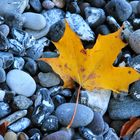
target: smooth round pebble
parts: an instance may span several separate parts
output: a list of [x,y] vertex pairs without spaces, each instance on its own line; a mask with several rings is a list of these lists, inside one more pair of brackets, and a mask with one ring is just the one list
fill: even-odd
[[137,30],[130,34],[129,38],[129,42],[130,46],[132,49],[133,51],[134,49],[135,53],[140,54],[140,29]]
[[44,0],[42,4],[42,6],[46,9],[50,9],[54,8],[55,4],[50,0]]
[[34,30],[39,30],[43,29],[46,25],[46,20],[44,16],[43,15],[31,12],[25,12],[27,13],[23,13],[23,18],[25,18],[25,23],[24,21],[23,27]]
[[11,131],[10,131],[6,133],[4,137],[4,140],[17,140],[17,136],[16,133],[15,133]]
[[18,94],[25,95],[23,96],[29,97],[33,95],[36,89],[36,84],[34,80],[30,75],[23,71],[14,69],[15,70],[12,70],[8,72],[6,81],[7,85],[11,88],[10,89],[14,91]]
[[[77,128],[75,127],[85,126],[89,124],[93,119],[94,115],[93,111],[88,107],[84,105],[80,104],[78,104],[76,116],[75,114],[75,117],[71,127]],[[63,104],[57,107],[57,108],[55,113],[58,118],[59,121],[62,125],[67,126],[69,123],[73,115],[74,110],[75,106],[75,103],[67,103]]]

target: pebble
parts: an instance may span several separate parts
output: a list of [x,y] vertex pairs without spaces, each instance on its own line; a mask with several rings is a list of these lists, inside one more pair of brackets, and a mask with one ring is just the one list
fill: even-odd
[[[47,52],[43,52],[42,58],[51,58],[58,57],[60,55],[56,52],[52,52],[48,51]],[[55,41],[53,39],[50,40]]]
[[37,133],[35,133],[31,138],[30,136],[30,140],[40,140],[41,138],[39,134]]
[[56,116],[52,115],[50,115],[49,117],[48,115],[48,119],[47,117],[43,122],[42,126],[41,127],[42,130],[46,132],[47,130],[47,132],[50,131],[54,131],[58,130],[58,118]]
[[23,117],[25,118],[22,118],[16,122],[8,126],[9,129],[15,132],[20,132],[24,130],[28,127],[29,127],[31,123],[30,119]]
[[50,0],[44,0],[42,4],[43,7],[48,10],[54,8],[55,4]]
[[80,127],[79,130],[80,135],[87,140],[96,140],[97,139],[96,135],[94,135],[92,131],[89,129],[84,127]]
[[23,132],[19,132],[17,135],[17,139],[20,140],[29,140],[29,137]]
[[7,50],[10,46],[10,45],[7,38],[6,37],[1,31],[0,33],[0,41],[1,39],[0,46],[0,51],[2,51]]
[[51,72],[45,73],[40,72],[38,75],[39,81],[41,85],[41,86],[46,87],[50,87],[55,86],[59,84],[60,84],[60,78],[55,74]]
[[107,11],[109,14],[117,19],[122,22],[128,19],[132,13],[132,8],[130,4],[125,0],[112,0],[108,2],[105,7]]
[[0,83],[1,83],[5,82],[6,78],[6,73],[4,69],[2,68],[0,68]]
[[101,113],[97,112],[94,112],[94,117],[91,123],[87,126],[95,135],[99,135],[103,133],[105,125],[104,127],[104,121]]
[[35,75],[37,71],[37,63],[32,59],[30,59],[25,63],[24,68],[24,69],[32,75]]
[[140,136],[140,129],[138,128],[134,133],[133,137],[129,140],[139,140]]
[[8,25],[7,24],[4,24],[0,25],[0,30],[3,34],[6,38],[7,37],[10,31],[10,29]]
[[[75,127],[85,126],[89,124],[93,119],[94,115],[93,111],[88,107],[80,104],[78,104],[77,112],[74,119],[73,123],[71,127],[77,128]],[[68,125],[72,117],[75,105],[75,103],[66,103],[64,104],[63,104],[57,107],[57,108],[55,112],[56,116],[58,117],[59,123],[65,126]]]
[[61,95],[57,95],[52,98],[52,99],[55,106],[56,107],[57,107],[62,104],[66,103],[66,99],[62,96]]
[[0,101],[3,101],[6,93],[5,92],[4,90],[0,90]]
[[38,67],[41,72],[46,73],[52,71],[52,69],[50,65],[43,61],[39,60],[37,62]]
[[9,105],[9,104],[2,102],[0,102],[0,119],[6,116],[10,113],[11,113],[11,109]]
[[23,18],[25,18],[25,20],[23,26],[23,27],[34,30],[39,30],[43,29],[46,25],[47,23],[43,15],[31,12],[27,12],[23,13]]
[[65,0],[52,0],[52,1],[55,5],[56,7],[60,8],[64,8],[65,4]]
[[85,11],[86,22],[88,23],[90,27],[94,28],[102,24],[103,22],[104,24],[105,18],[106,20],[105,13],[103,10],[104,9],[91,7],[86,7],[84,11]]
[[41,88],[38,93],[37,96],[37,100],[36,98],[34,105],[35,103],[34,113],[33,111],[32,117],[32,121],[35,123],[33,124],[41,125],[46,118],[54,111],[54,106],[53,102],[51,98],[48,90],[44,88]]
[[[32,77],[30,75],[23,71],[14,69],[12,70],[7,73],[7,77],[6,81],[7,85],[11,88],[10,89],[14,91],[18,94],[23,95],[27,97],[29,97],[33,95],[36,89],[36,84]],[[33,86],[30,86],[31,85]]]
[[25,62],[23,58],[21,57],[14,57],[14,59],[13,68],[16,69],[22,70],[24,66]]
[[72,93],[70,89],[66,88],[65,88],[59,92],[59,94],[65,97],[72,97]]
[[140,12],[140,2],[138,2],[137,9],[139,15]]
[[50,27],[57,22],[61,20],[64,20],[65,16],[65,14],[63,10],[56,8],[55,8],[45,11],[42,13],[46,19],[46,21],[49,27]]
[[99,34],[106,35],[110,33],[110,31],[107,25],[103,24],[104,25],[100,25],[97,27],[95,32],[97,33],[95,34]]
[[63,130],[57,131],[46,136],[43,136],[45,137],[41,140],[71,140],[73,135],[72,132],[71,133],[69,129],[67,130]]
[[131,96],[134,100],[136,100],[140,101],[140,80],[139,80],[135,82],[130,86],[129,92]]
[[132,11],[134,14],[138,14],[138,5],[139,1],[137,0],[133,0],[135,1],[131,1],[130,4],[132,8]]
[[27,110],[20,110],[22,111],[17,111],[11,114],[3,119],[0,120],[0,124],[4,123],[5,121],[9,122],[9,125],[15,122],[23,117],[27,115]]
[[131,47],[134,52],[135,50],[135,53],[140,54],[140,42],[139,44],[140,40],[140,29],[137,30],[130,34],[129,38],[129,42],[130,46]]
[[31,99],[27,98],[28,97],[21,95],[17,95],[19,96],[15,96],[13,100],[13,104],[12,102],[14,108],[17,109],[21,110],[28,109],[33,103]]
[[59,21],[52,25],[48,33],[48,35],[50,39],[51,40],[55,42],[59,41],[63,35],[65,30],[65,22],[60,20],[61,21]]
[[111,119],[115,120],[119,120],[128,119],[132,117],[135,117],[140,116],[139,105],[140,107],[140,102],[135,100],[130,97],[127,96],[123,101],[118,101],[112,98],[111,98],[108,109],[109,115]]
[[95,37],[94,38],[94,33],[89,26],[80,15],[76,14],[72,14],[68,12],[66,14],[66,19],[73,31],[77,33],[82,40],[90,41],[94,41]]
[[37,134],[41,135],[41,133],[39,129],[35,128],[31,128],[30,130],[29,128],[28,135],[30,137],[31,137],[35,134]]
[[138,55],[136,56],[131,59],[130,58],[129,66],[133,68],[139,72],[140,72],[140,55]]
[[10,131],[6,133],[4,137],[4,140],[17,140],[17,134],[11,131]]
[[105,6],[106,3],[105,0],[93,0],[95,1],[89,0],[89,3],[94,7],[100,8],[104,6]]
[[40,0],[29,0],[29,2],[32,8],[37,12],[41,12],[42,8],[42,6]]
[[87,94],[88,98],[87,107],[88,105],[91,109],[92,107],[92,110],[99,112],[101,112],[102,115],[105,114],[106,110],[107,110],[111,94],[111,91],[109,90],[95,90],[91,92],[84,90],[86,91],[81,91],[81,93],[83,93]]
[[0,11],[0,15],[6,15],[10,14],[23,13],[23,12],[27,6],[28,4],[28,0],[1,0],[0,3],[0,7],[1,7]]

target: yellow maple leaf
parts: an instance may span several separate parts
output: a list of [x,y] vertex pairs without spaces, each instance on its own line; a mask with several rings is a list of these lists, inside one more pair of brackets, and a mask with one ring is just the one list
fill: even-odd
[[113,63],[117,57],[117,56],[123,47],[124,48],[126,44],[120,39],[120,37],[121,29],[114,33],[113,33],[106,35],[99,35],[96,41],[96,43],[92,49],[84,49],[81,42],[79,38],[72,30],[69,26],[67,22],[66,24],[66,28],[63,37],[57,42],[53,42],[56,47],[59,51],[61,55],[57,58],[42,58],[40,59],[50,64],[54,71],[60,75],[64,82],[64,87],[72,87],[74,84],[74,80],[78,83],[84,88],[88,90],[98,89],[102,88],[104,89],[108,89],[112,90],[116,92],[123,91],[128,91],[128,88],[129,84],[139,79],[140,79],[140,74],[133,69],[134,68],[126,67],[115,67],[114,68]]

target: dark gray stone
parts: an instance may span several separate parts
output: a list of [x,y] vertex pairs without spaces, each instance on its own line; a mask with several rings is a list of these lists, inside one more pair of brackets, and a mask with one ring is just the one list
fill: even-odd
[[1,102],[0,103],[0,118],[2,118],[9,114],[11,112],[11,108],[10,107],[7,103]]
[[0,68],[0,83],[1,83],[5,82],[6,78],[6,74],[4,69],[2,68]]
[[44,120],[42,125],[41,128],[43,131],[48,131],[46,132],[50,131],[54,131],[58,130],[58,118],[56,116],[52,115],[49,116],[49,117]]
[[23,117],[25,118],[22,118],[16,122],[8,126],[9,129],[15,132],[20,132],[24,130],[28,127],[29,127],[31,123],[30,119]]
[[13,54],[8,52],[0,52],[0,67],[3,67],[4,69],[8,68],[13,64],[14,60]]
[[46,73],[52,71],[52,69],[50,65],[43,61],[39,60],[38,59],[37,63],[40,71],[44,73]]
[[130,4],[125,0],[112,0],[108,2],[106,6],[105,6],[107,11],[110,15],[115,17],[116,18],[120,21],[122,22],[128,19],[132,13],[132,8]]
[[62,104],[66,103],[66,99],[62,96],[61,95],[57,95],[52,98],[52,99],[55,106],[56,107],[57,107]]
[[55,74],[51,72],[45,73],[40,72],[38,75],[39,80],[40,84],[44,87],[50,87],[55,86],[60,84],[60,78]]
[[94,117],[91,123],[87,126],[95,135],[99,135],[103,133],[105,125],[104,127],[104,121],[101,113],[99,112],[94,112]]
[[118,101],[112,98],[110,101],[108,109],[109,115],[111,119],[115,120],[119,120],[128,119],[132,117],[135,117],[140,116],[140,109],[139,111],[140,102],[135,100],[130,97],[125,97],[125,100],[123,101]]
[[[93,111],[88,107],[80,104],[78,104],[76,116],[75,114],[75,117],[71,127],[76,127],[85,126],[89,124],[93,119],[94,115]],[[72,117],[74,111],[75,103],[67,103],[63,104],[57,107],[56,111],[55,113],[58,118],[60,123],[65,126],[68,125]]]
[[16,96],[15,96],[13,100],[13,104],[12,102],[14,108],[21,110],[26,109],[27,109],[33,104],[32,100],[24,96],[20,95]]
[[[56,52],[52,52],[48,51],[47,52],[43,52],[42,58],[51,58],[58,57],[60,55]],[[54,41],[55,40],[51,39],[52,40]],[[55,39],[56,39],[56,38],[55,37]]]
[[106,3],[105,0],[88,0],[90,4],[94,7],[96,7],[100,8],[104,6],[105,6]]
[[97,27],[95,32],[98,34],[106,35],[110,33],[110,31],[108,27],[106,26],[108,25],[102,24],[104,25],[100,25]]
[[135,1],[130,1],[131,7],[132,7],[132,11],[134,14],[138,14],[138,5],[139,1],[137,0],[133,0]]
[[42,8],[42,6],[40,0],[29,0],[29,2],[33,9],[37,12],[41,12]]
[[86,7],[85,10],[86,22],[91,26],[89,27],[95,28],[103,23],[104,23],[105,19],[106,19],[105,14],[106,13],[102,10],[104,9],[91,7]]
[[5,35],[1,32],[0,33],[0,51],[2,51],[7,50],[10,46],[9,42]]

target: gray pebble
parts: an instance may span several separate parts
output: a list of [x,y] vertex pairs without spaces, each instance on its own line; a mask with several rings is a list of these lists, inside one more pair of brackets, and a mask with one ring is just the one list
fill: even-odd
[[4,101],[5,94],[6,94],[4,90],[0,90],[0,101]]
[[55,4],[50,0],[44,0],[42,4],[43,7],[48,10],[54,8]]
[[15,133],[11,131],[7,132],[4,136],[4,140],[17,140],[17,136],[16,133]]
[[118,101],[112,98],[110,101],[108,109],[109,115],[111,119],[115,120],[119,120],[128,119],[132,117],[135,117],[140,116],[139,105],[140,107],[140,102],[133,99],[129,97],[125,97],[125,100],[122,101]]
[[108,25],[102,24],[104,25],[99,25],[96,29],[96,33],[99,34],[106,35],[110,33],[110,31],[108,27],[106,26]]
[[17,139],[20,140],[29,140],[29,137],[27,136],[28,135],[23,132],[19,132],[17,135]]
[[11,88],[10,89],[14,91],[18,94],[24,95],[24,96],[28,97],[33,95],[36,89],[36,84],[34,80],[30,75],[23,71],[14,69],[15,70],[12,70],[8,72],[6,81],[7,85]]
[[9,122],[9,125],[15,122],[23,117],[27,115],[27,110],[20,110],[22,111],[17,111],[8,116],[3,119],[0,120],[0,124],[4,123],[5,121]]
[[[71,127],[75,127],[74,128],[76,127],[85,126],[89,124],[93,119],[94,115],[93,111],[88,107],[80,104],[78,104],[77,112]],[[66,103],[64,104],[63,104],[57,107],[56,111],[55,113],[58,118],[59,122],[63,125],[65,126],[68,125],[72,117],[75,105],[75,103]]]
[[10,29],[8,25],[4,24],[0,25],[0,30],[3,34],[6,38],[7,37],[10,31]]
[[16,96],[15,96],[13,100],[13,104],[12,102],[13,107],[20,110],[27,109],[33,104],[32,100],[24,96],[20,95]]
[[86,21],[90,26],[90,27],[94,28],[100,25],[105,21],[106,17],[105,16],[105,12],[102,10],[104,9],[91,7],[86,7],[85,10]]
[[0,68],[0,83],[1,83],[5,82],[6,78],[6,73],[4,69],[2,68]]
[[135,53],[140,54],[140,29],[137,30],[130,34],[129,38],[129,42],[130,46],[132,49],[133,51],[134,49]]
[[135,1],[131,1],[130,4],[132,8],[132,11],[134,14],[138,14],[138,5],[139,1],[137,0],[133,0]]
[[20,132],[26,129],[26,128],[30,126],[31,122],[29,119],[24,117],[25,118],[22,118],[16,122],[8,126],[9,129],[15,132]]
[[49,115],[51,116],[47,116],[49,117],[44,120],[42,125],[41,128],[43,131],[48,131],[46,132],[50,131],[54,131],[58,130],[58,118],[56,116],[52,115]]
[[44,73],[46,73],[52,71],[52,70],[51,66],[43,61],[39,60],[38,59],[37,63],[40,71]]
[[0,33],[0,50],[5,51],[3,50],[7,50],[10,46],[9,42],[5,35],[1,32]]
[[105,6],[106,3],[105,0],[89,0],[89,2],[93,7],[97,7],[100,8],[104,6]]
[[68,12],[66,14],[66,19],[73,31],[77,33],[80,37],[82,40],[90,41],[94,41],[95,37],[94,38],[94,33],[89,26],[80,15],[76,14],[72,14]]
[[[51,58],[58,57],[60,55],[56,52],[46,51],[48,52],[43,52],[42,58]],[[53,41],[54,41],[54,40],[53,39]]]
[[9,104],[2,102],[0,102],[0,118],[2,118],[9,114],[11,112],[11,108],[10,108]]
[[55,106],[56,107],[57,107],[62,104],[66,103],[66,99],[62,96],[61,95],[57,95],[52,98],[52,99]]
[[45,73],[40,72],[38,75],[39,80],[40,84],[44,87],[50,87],[55,86],[59,84],[60,84],[60,78],[55,74],[51,72]]
[[112,0],[108,2],[106,6],[106,9],[108,13],[112,16],[113,16],[118,19],[118,20],[122,22],[128,19],[132,13],[132,8],[130,4],[125,0]]
[[50,27],[57,22],[64,19],[65,18],[65,14],[63,10],[56,8],[55,8],[45,11],[44,10],[42,14],[45,16],[46,20],[46,21],[49,26]]
[[32,75],[35,75],[37,71],[37,66],[36,62],[32,59],[31,59],[27,61],[24,66],[24,69]]
[[21,70],[23,69],[25,62],[23,58],[21,57],[14,57],[14,59],[13,68]]
[[42,6],[40,0],[29,0],[29,2],[33,9],[37,12],[41,12],[42,8]]
[[25,20],[23,26],[23,27],[34,30],[39,30],[43,29],[46,25],[47,24],[45,19],[43,15],[31,12],[26,12],[24,13],[23,14],[23,18],[25,18]]

